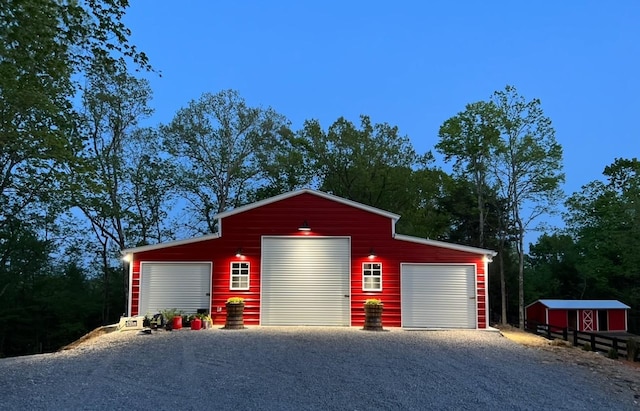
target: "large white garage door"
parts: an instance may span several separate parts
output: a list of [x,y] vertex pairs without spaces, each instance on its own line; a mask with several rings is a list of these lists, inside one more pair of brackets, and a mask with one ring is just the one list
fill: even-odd
[[207,263],[143,262],[141,266],[141,280],[140,315],[153,314],[165,309],[177,309],[187,313],[196,313],[198,309],[210,309],[210,296],[211,264]]
[[469,265],[437,265],[415,264],[402,264],[401,273],[402,326],[408,328],[476,328],[476,299],[474,273],[474,267]]
[[350,238],[320,237],[264,237],[262,243],[261,308],[261,325],[313,325],[350,326]]

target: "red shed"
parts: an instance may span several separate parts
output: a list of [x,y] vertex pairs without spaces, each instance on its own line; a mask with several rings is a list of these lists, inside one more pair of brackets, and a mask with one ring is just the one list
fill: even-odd
[[486,328],[488,315],[487,266],[495,251],[396,234],[394,225],[401,216],[318,191],[304,189],[280,195],[217,215],[218,233],[200,237],[125,250],[129,266],[129,315],[152,314],[166,308],[176,308],[188,313],[203,309],[210,310],[215,324],[224,324],[227,297],[238,296],[245,298],[245,323],[251,325],[314,325],[361,326],[364,322],[363,302],[369,298],[380,298],[384,304],[383,325],[413,328]]
[[561,328],[567,327],[572,330],[585,331],[627,331],[628,321],[627,317],[630,307],[617,300],[568,300],[542,299],[526,306],[526,318],[529,323],[547,324]]

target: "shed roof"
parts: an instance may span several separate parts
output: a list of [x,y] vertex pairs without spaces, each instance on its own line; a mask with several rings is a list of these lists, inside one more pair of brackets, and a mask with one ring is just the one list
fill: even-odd
[[617,300],[570,300],[548,299],[540,299],[538,301],[550,309],[630,309],[629,306]]

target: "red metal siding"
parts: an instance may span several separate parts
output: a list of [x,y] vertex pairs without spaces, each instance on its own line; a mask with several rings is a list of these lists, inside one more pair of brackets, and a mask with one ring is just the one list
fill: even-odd
[[547,324],[546,315],[546,308],[541,302],[536,302],[526,308],[526,318],[529,323]]
[[[134,255],[133,277],[139,279],[140,275],[140,261],[148,262],[161,261],[201,261],[212,262],[212,295],[211,312],[214,323],[224,323],[226,314],[225,309],[225,301],[232,296],[240,296],[245,298],[245,324],[258,324],[259,312],[259,270],[260,264],[259,247],[243,247],[242,252],[243,256],[239,258],[234,255],[239,248],[237,244],[219,238],[205,241],[138,253]],[[250,290],[230,290],[230,265],[232,261],[246,261],[250,263]],[[139,294],[132,299],[132,314],[134,315],[138,312],[139,300]]]
[[608,321],[609,331],[627,331],[626,324],[626,320],[627,310],[621,309],[609,309],[608,312]]
[[[384,325],[401,326],[400,303],[400,263],[442,263],[463,264],[470,263],[475,265],[477,286],[477,328],[486,328],[487,320],[485,300],[484,263],[480,255],[404,241],[396,240],[390,237],[382,238],[373,241],[366,237],[358,241],[352,240],[354,244],[352,260],[360,266],[362,261],[367,258],[368,251],[372,246],[376,251],[377,256],[383,263],[383,291],[380,297],[385,304],[383,316]],[[354,284],[352,290],[352,324],[358,326],[364,324],[364,314],[362,306],[363,301],[373,293],[364,292]],[[359,261],[355,261],[357,256],[361,256]],[[360,245],[356,249],[356,244]]]
[[559,327],[567,327],[568,318],[567,315],[567,311],[562,309],[558,310],[548,309],[548,324],[553,325]]
[[[240,296],[245,298],[245,323],[259,325],[260,289],[260,249],[262,236],[286,235],[337,236],[351,236],[351,313],[353,326],[360,326],[364,324],[363,302],[368,298],[379,298],[384,302],[383,324],[390,327],[400,326],[400,263],[470,263],[476,266],[477,284],[478,328],[486,328],[487,320],[485,300],[486,290],[483,256],[471,253],[397,240],[392,237],[392,219],[308,193],[304,193],[286,199],[223,218],[220,238],[140,253],[134,256],[132,293],[132,314],[137,314],[139,302],[139,261],[207,261],[213,263],[212,296],[212,315],[216,324],[225,323],[224,303],[229,296]],[[231,261],[238,261],[235,251],[241,247],[243,255],[242,259],[250,262],[250,291],[230,291],[229,267]],[[383,268],[383,290],[379,292],[362,292],[362,262],[382,262]],[[305,234],[297,229],[306,220],[312,230]],[[368,257],[372,247],[377,255],[373,260]]]

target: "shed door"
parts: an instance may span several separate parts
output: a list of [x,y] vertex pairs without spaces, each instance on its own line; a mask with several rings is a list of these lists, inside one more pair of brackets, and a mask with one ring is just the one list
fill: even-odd
[[203,263],[153,262],[146,263],[142,262],[141,267],[141,280],[140,315],[153,314],[165,309],[178,309],[187,314],[196,313],[198,309],[210,309],[210,298],[211,263]]
[[350,240],[346,238],[324,237],[264,237],[262,245],[261,306],[261,325],[307,325],[350,326]]
[[401,304],[402,326],[408,328],[476,328],[477,316],[474,270],[474,266],[466,265],[436,265],[414,264],[402,264],[401,273]]

